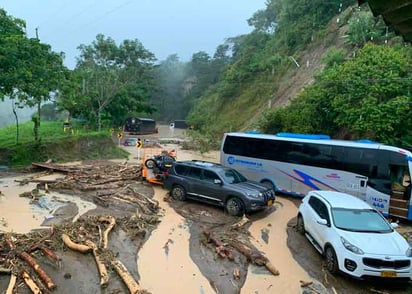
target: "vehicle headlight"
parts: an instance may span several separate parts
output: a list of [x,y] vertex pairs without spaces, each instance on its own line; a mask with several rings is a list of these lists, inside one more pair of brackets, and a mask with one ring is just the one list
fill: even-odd
[[342,237],[340,237],[342,243],[346,249],[356,254],[362,255],[364,254],[363,250],[352,244],[344,238]]
[[412,248],[410,247],[409,247],[406,252],[406,256],[408,257],[412,257]]
[[249,197],[258,198],[262,198],[263,196],[263,194],[261,193],[249,193],[247,194]]

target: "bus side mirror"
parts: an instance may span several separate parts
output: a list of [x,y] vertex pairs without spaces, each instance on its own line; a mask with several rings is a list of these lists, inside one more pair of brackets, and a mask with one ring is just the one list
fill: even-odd
[[221,185],[222,183],[223,182],[219,179],[214,179],[214,184],[216,184]]

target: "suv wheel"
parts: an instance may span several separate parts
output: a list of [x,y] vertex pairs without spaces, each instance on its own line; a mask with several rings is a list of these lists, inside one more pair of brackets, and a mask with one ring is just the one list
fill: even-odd
[[331,273],[334,274],[338,272],[338,262],[336,254],[334,249],[330,246],[328,246],[325,251],[326,263],[327,270]]
[[261,183],[274,191],[275,191],[275,187],[272,182],[266,180],[262,182]]
[[176,185],[172,187],[171,192],[170,192],[172,197],[176,200],[183,201],[186,199],[186,193],[185,189],[181,186],[180,185]]
[[305,233],[304,222],[302,215],[299,214],[297,217],[297,224],[296,228],[297,230],[300,234],[304,234]]
[[242,201],[239,199],[234,197],[227,200],[226,205],[225,207],[228,213],[229,214],[233,216],[242,216],[244,213],[244,207]]

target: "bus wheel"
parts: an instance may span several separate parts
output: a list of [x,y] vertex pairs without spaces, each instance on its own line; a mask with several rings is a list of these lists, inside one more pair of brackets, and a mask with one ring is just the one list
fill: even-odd
[[261,183],[271,189],[273,189],[273,191],[275,191],[275,187],[272,182],[265,180],[261,182]]
[[186,193],[185,189],[181,186],[179,185],[175,185],[171,190],[171,192],[170,193],[174,200],[184,201],[186,198]]
[[243,204],[241,200],[235,197],[231,197],[233,198],[228,199],[225,207],[228,213],[229,214],[233,216],[243,216],[244,212],[244,208]]

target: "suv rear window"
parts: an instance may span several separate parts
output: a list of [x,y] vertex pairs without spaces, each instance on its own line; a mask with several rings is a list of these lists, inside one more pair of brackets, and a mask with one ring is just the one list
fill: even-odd
[[189,172],[188,177],[199,179],[201,174],[201,170],[200,168],[192,167],[191,168]]
[[190,167],[183,165],[178,165],[180,164],[176,165],[175,165],[174,169],[175,169],[176,174],[181,175],[185,175],[187,172],[189,168]]

